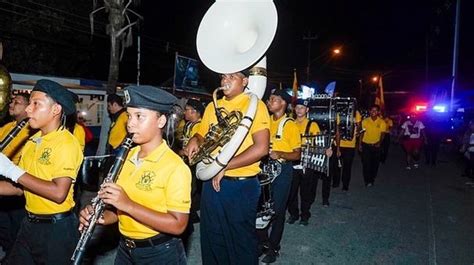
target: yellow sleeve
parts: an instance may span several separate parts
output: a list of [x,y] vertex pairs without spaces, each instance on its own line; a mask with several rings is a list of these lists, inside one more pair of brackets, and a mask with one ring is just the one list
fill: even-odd
[[296,149],[301,148],[301,139],[300,135],[299,130],[295,122],[291,121],[288,121],[284,128],[284,131],[283,136],[291,149],[292,150]]
[[168,182],[166,188],[166,201],[167,209],[171,211],[179,212],[184,213],[189,213],[190,206],[191,202],[190,193],[191,195],[191,173],[189,168],[184,163],[180,163],[176,168],[172,175],[169,177]]
[[112,128],[110,130],[108,143],[115,149],[115,148],[120,147],[119,146],[125,138],[127,133],[126,126],[128,118],[125,112],[124,112],[120,114]]
[[362,117],[359,111],[356,111],[355,120],[356,123],[360,123],[362,121]]
[[85,131],[83,127],[76,123],[74,129],[73,134],[76,138],[78,141],[81,148],[82,152],[84,152],[85,144]]
[[74,136],[68,140],[63,142],[60,149],[54,152],[51,161],[54,161],[55,168],[52,171],[52,179],[59,177],[69,177],[76,180],[77,175],[81,162],[83,159],[83,154],[77,141]]
[[211,120],[211,115],[215,115],[214,112],[214,108],[212,102],[208,104],[205,110],[199,127],[197,131],[195,132],[197,133],[203,137],[205,137],[208,131],[209,131]]
[[313,135],[319,134],[321,132],[319,126],[316,122],[312,122],[310,129],[310,134]]
[[270,129],[270,116],[266,106],[263,102],[263,101],[259,100],[256,113],[251,127],[251,134],[255,133],[264,129]]
[[199,129],[201,122],[197,122],[196,125],[195,123],[191,129],[191,131],[189,137],[191,137],[199,131]]
[[383,120],[381,120],[381,130],[382,132],[386,132],[387,130],[387,125],[385,121]]

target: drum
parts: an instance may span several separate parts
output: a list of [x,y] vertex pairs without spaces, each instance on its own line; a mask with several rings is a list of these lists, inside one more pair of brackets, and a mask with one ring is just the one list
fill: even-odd
[[356,102],[355,98],[339,98],[341,97],[331,98],[317,97],[309,100],[308,108],[309,106],[309,119],[315,121],[318,125],[322,133],[326,134],[335,135],[336,133],[336,126],[339,119],[339,130],[341,139],[348,140],[352,140],[354,135],[355,127],[354,119],[356,110]]
[[84,190],[93,191],[98,191],[101,180],[101,176],[107,173],[108,169],[106,167],[107,161],[115,157],[112,155],[105,155],[101,156],[85,156],[81,166],[80,173],[81,188]]
[[353,98],[336,98],[336,111],[339,117],[339,130],[341,139],[346,140],[352,140],[354,136],[355,130],[355,122],[354,122],[356,111],[356,100]]
[[304,142],[302,146],[301,155],[301,164],[304,169],[312,169],[318,172],[327,173],[329,159],[326,154],[326,150],[330,147],[331,143],[331,136],[324,134],[318,134],[320,135],[308,136],[304,136]]
[[328,133],[332,135],[336,135],[336,117],[337,119],[336,110],[336,102],[334,98],[313,98],[309,100],[308,106],[309,120],[315,121],[318,125],[322,133]]

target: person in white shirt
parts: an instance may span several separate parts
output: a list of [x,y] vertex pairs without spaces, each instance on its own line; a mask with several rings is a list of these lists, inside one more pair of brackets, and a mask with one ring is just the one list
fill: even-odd
[[407,116],[407,120],[401,125],[400,141],[406,154],[406,169],[411,169],[412,164],[414,168],[418,168],[419,166],[420,151],[423,144],[426,140],[425,130],[425,125],[418,119],[416,115],[412,114],[412,115]]

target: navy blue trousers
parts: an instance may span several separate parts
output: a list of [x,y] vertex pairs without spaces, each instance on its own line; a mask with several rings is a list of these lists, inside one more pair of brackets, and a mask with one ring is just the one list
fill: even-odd
[[120,241],[114,265],[153,265],[157,264],[178,265],[183,265],[187,264],[185,251],[181,239],[177,238],[174,238],[166,242],[158,245],[131,249],[125,246],[123,240]]
[[204,265],[225,264],[258,264],[257,249],[257,240],[255,224],[256,220],[257,206],[260,194],[260,185],[258,179],[254,177],[246,180],[230,180],[223,178],[220,184],[220,192],[216,192],[212,186],[212,181],[203,182],[201,198],[201,220],[200,224],[202,261]]

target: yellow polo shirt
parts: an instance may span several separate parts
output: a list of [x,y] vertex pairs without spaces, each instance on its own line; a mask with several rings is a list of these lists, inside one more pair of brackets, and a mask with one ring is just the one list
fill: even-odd
[[[4,154],[9,158],[10,158],[13,163],[18,164],[20,159],[21,151],[27,141],[33,134],[35,130],[31,129],[31,128],[27,123],[20,131],[17,136],[14,137],[11,141],[4,149],[2,152]],[[0,138],[2,142],[16,125],[17,125],[17,121],[13,121],[6,124],[0,128]]]
[[379,117],[374,121],[370,116],[362,121],[362,128],[367,130],[363,134],[362,142],[368,144],[374,144],[380,141],[381,140],[381,136],[386,130],[386,124],[384,120]]
[[127,130],[126,129],[128,118],[127,114],[124,110],[119,116],[116,121],[112,123],[110,129],[109,133],[108,144],[112,146],[114,150],[115,149],[118,148],[125,138],[127,134]]
[[[306,128],[309,121],[309,119],[307,118],[305,118],[301,121],[295,120],[295,122],[299,130],[300,134],[300,135],[304,135],[306,132]],[[309,131],[308,133],[311,135],[316,135],[320,133],[320,129],[318,125],[315,121],[313,121],[310,126]],[[304,143],[306,137],[301,137],[302,139],[302,143]]]
[[82,153],[83,151],[84,153],[85,145],[85,138],[86,134],[84,128],[80,125],[76,123],[74,127],[73,134],[77,139],[80,145]]
[[[255,133],[265,129],[269,129],[270,120],[267,108],[263,102],[259,100],[256,113],[249,131],[236,153],[237,156],[254,144],[252,136]],[[242,93],[231,100],[225,98],[217,100],[217,104],[219,108],[223,107],[226,111],[230,112],[236,110],[241,111],[244,116],[249,105],[250,97],[246,94]],[[207,106],[202,118],[201,123],[197,132],[201,136],[205,137],[209,129],[212,124],[217,124],[217,120],[214,107],[212,103]],[[260,162],[259,161],[244,167],[225,171],[226,176],[233,176],[237,177],[244,176],[252,176],[256,175],[261,171],[259,166]]]
[[273,114],[270,118],[270,140],[272,147],[272,151],[292,152],[296,149],[301,148],[301,138],[300,131],[294,120],[288,120],[284,126],[282,132],[282,134],[278,140],[277,136],[276,138],[280,122],[287,116],[285,115],[274,121],[274,117]]
[[[341,139],[340,142],[340,147],[347,148],[355,148],[356,144],[356,140],[357,136],[356,137],[357,131],[355,131],[354,134],[353,138],[350,140],[345,140]],[[360,123],[362,119],[361,115],[359,111],[356,111],[356,113],[354,119],[355,124],[359,124]]]
[[[37,178],[47,181],[51,181],[56,178],[63,177],[68,177],[75,180],[79,169],[83,159],[83,155],[77,139],[66,129],[61,129],[42,136],[41,130],[33,135],[23,148],[19,166],[27,172]],[[54,214],[68,211],[74,207],[75,203],[73,199],[73,185],[71,185],[65,201],[59,204],[35,194],[25,189],[24,193],[26,200],[26,210],[36,214]]]
[[[153,152],[143,159],[138,159],[138,154],[140,150],[140,146],[132,148],[124,164],[116,184],[121,186],[131,200],[154,211],[165,213],[169,211],[185,213],[189,213],[190,205],[191,201],[190,197],[191,189],[191,172],[187,165],[183,162],[181,158],[168,147],[167,143],[164,140]],[[118,210],[119,228],[121,234],[127,237],[135,239],[142,239],[152,237],[160,233],[140,223],[127,214]]]

